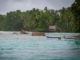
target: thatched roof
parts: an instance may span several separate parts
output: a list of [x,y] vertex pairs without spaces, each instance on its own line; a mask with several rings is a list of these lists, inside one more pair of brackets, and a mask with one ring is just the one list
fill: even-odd
[[49,26],[49,31],[56,31],[56,25],[52,26]]

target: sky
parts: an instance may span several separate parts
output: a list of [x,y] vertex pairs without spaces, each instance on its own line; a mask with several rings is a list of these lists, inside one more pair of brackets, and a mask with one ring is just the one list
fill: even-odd
[[46,7],[49,9],[59,10],[60,9],[63,7],[65,7],[66,8],[71,6],[71,4],[76,0],[0,0],[0,14],[6,14],[7,12],[19,10],[23,11],[30,10],[34,8],[37,8],[43,10],[45,6]]

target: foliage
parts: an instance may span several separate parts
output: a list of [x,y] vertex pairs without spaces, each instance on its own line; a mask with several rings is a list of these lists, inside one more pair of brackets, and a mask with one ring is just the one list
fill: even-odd
[[[45,6],[44,10],[41,10],[33,8],[32,10],[28,10],[24,12],[21,12],[20,10],[8,12],[4,17],[4,15],[0,15],[0,29],[3,30],[8,30],[6,31],[12,30],[10,31],[18,30],[16,31],[24,29],[26,30],[33,31],[48,31],[49,29],[48,30],[49,25],[56,25],[57,26],[57,30],[55,31],[64,32],[72,32],[72,28],[77,26],[74,25],[74,20],[75,22],[74,18],[73,13],[72,15],[71,8],[70,7],[66,8],[63,7],[62,9],[58,10],[49,9],[46,7]],[[79,17],[76,18],[79,19]],[[75,23],[78,24],[80,23]]]
[[76,32],[80,32],[80,0],[74,0],[76,1],[72,4],[71,9],[71,10],[75,17],[75,20],[73,20],[74,26],[73,27],[73,31]]
[[9,30],[7,31],[12,30],[10,31],[15,30],[21,30],[23,25],[23,24],[19,15],[20,13],[20,11],[18,10],[16,11],[7,13],[7,14],[4,21],[3,25],[5,25],[0,29],[5,30]]
[[3,26],[3,22],[5,18],[5,15],[0,15],[0,31]]

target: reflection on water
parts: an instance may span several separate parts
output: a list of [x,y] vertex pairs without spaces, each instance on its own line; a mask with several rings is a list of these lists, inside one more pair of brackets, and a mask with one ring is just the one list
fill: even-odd
[[36,38],[29,38],[31,39],[27,38],[23,38],[25,39],[19,38],[20,39],[14,38],[0,38],[0,60],[53,60],[57,59],[61,60],[59,59],[68,60],[80,60],[80,41],[78,40],[69,40],[71,41],[67,40],[69,41],[65,40],[67,41],[63,40],[65,41],[58,40],[54,40],[50,39],[52,40],[49,39],[49,40],[45,38],[38,38],[34,37]]

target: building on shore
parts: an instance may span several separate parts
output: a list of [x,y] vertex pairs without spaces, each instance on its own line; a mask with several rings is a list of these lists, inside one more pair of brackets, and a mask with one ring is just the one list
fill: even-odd
[[49,26],[49,31],[51,32],[55,32],[56,30],[56,25],[51,25],[53,26]]

